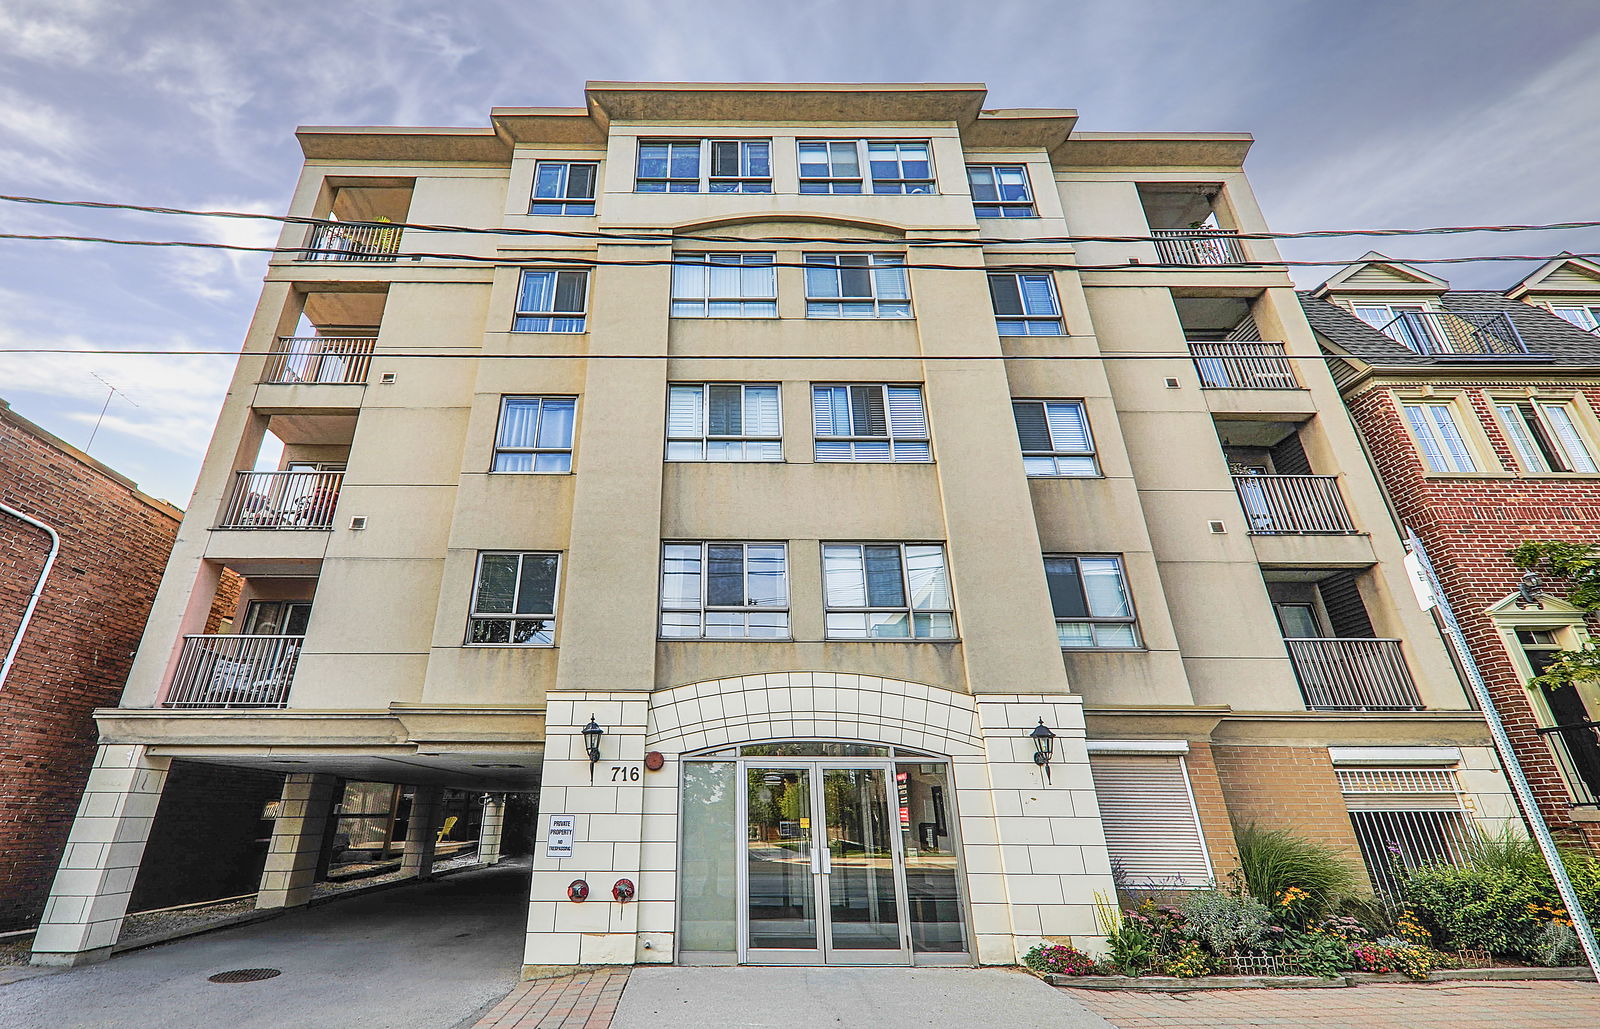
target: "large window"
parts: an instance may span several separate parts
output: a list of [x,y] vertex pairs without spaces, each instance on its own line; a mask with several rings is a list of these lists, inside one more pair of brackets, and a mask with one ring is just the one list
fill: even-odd
[[714,193],[771,193],[770,140],[713,140],[709,142],[710,161],[709,190]]
[[1447,401],[1437,402],[1409,402],[1400,405],[1429,472],[1474,472],[1478,470],[1476,463],[1456,421],[1452,404]]
[[471,645],[549,646],[554,644],[556,596],[560,554],[551,552],[485,552],[479,554],[466,642]]
[[774,255],[769,253],[676,254],[673,260],[671,315],[676,317],[776,317],[776,284]]
[[842,254],[808,254],[804,257],[808,318],[907,318],[911,316],[908,280],[903,257],[895,255]]
[[1119,557],[1107,555],[1046,555],[1044,559],[1047,579],[1060,645],[1065,649],[1108,648],[1112,649],[1135,648],[1140,645],[1132,603]]
[[547,271],[530,269],[523,271],[513,332],[580,333],[586,331],[586,299],[589,274],[587,270]]
[[1026,169],[1024,165],[967,165],[967,176],[977,218],[1030,218],[1036,216]]
[[929,143],[923,141],[803,140],[798,142],[799,182],[801,194],[862,194],[870,180],[870,191],[877,194],[930,194],[935,192]]
[[1581,329],[1591,332],[1600,331],[1600,305],[1552,305],[1551,310],[1554,314]]
[[990,272],[987,277],[999,334],[1003,336],[1063,335],[1064,328],[1051,274],[1045,273],[1018,273]]
[[874,194],[930,194],[935,193],[929,144],[925,141],[910,142],[896,141],[869,141],[867,145],[868,161]]
[[539,161],[536,166],[534,189],[529,214],[570,215],[593,215],[595,211],[595,195],[598,164],[594,162],[573,162]]
[[701,140],[640,140],[638,148],[635,192],[699,192],[701,185],[700,163]]
[[915,385],[847,384],[813,386],[813,409],[815,433],[815,460],[819,462],[859,461],[864,462],[921,462],[931,460],[931,449],[921,387]]
[[671,461],[782,461],[780,392],[778,384],[705,383],[707,384],[670,384],[668,400],[666,460]]
[[679,139],[675,140],[640,140],[638,150],[635,192],[654,192],[771,193],[770,140],[714,140]]
[[663,545],[660,635],[670,639],[725,638],[783,639],[789,636],[789,598],[785,545],[780,543],[724,543],[670,542]]
[[[1090,742],[1089,764],[1112,867],[1119,885],[1150,888],[1201,887],[1211,885],[1213,874],[1182,755],[1096,753],[1104,747],[1116,744]],[[1139,741],[1139,745],[1148,746],[1152,741]]]
[[942,544],[826,544],[822,547],[826,598],[826,636],[831,639],[954,639],[953,603]]
[[1475,831],[1463,808],[1459,789],[1452,768],[1403,767],[1395,768],[1337,768],[1337,776],[1362,857],[1376,892],[1391,898],[1399,897],[1405,872],[1428,865],[1460,865],[1466,861]]
[[571,471],[576,397],[506,396],[502,400],[492,471],[503,472],[563,473]]
[[1030,476],[1099,476],[1099,472],[1084,402],[1074,400],[1013,400],[1012,405],[1026,472]]
[[1496,410],[1525,470],[1536,473],[1567,472],[1595,473],[1597,468],[1591,449],[1580,432],[1575,411],[1571,405],[1563,402],[1512,400],[1495,401]]

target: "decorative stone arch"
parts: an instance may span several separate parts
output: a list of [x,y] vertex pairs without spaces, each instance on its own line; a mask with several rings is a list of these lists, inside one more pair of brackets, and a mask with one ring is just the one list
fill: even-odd
[[890,744],[956,758],[980,758],[984,755],[975,702],[969,695],[921,683],[869,675],[812,671],[794,671],[705,680],[656,691],[651,697],[646,736],[648,748],[674,753],[688,753],[727,745],[775,739],[820,738]]

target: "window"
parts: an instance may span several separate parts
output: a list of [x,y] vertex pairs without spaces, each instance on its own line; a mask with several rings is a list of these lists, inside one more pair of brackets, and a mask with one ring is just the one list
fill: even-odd
[[266,601],[252,600],[247,606],[242,633],[246,635],[305,635],[312,603],[296,601]]
[[743,253],[708,253],[704,254],[679,254],[674,256],[671,315],[675,317],[776,317],[776,280],[773,254]]
[[908,281],[903,257],[895,255],[831,254],[808,254],[804,257],[808,318],[907,318],[911,316]]
[[[679,139],[675,140],[643,140],[639,141],[635,191],[643,193],[654,192],[771,193],[770,140],[717,140]],[[709,176],[702,178],[702,168],[707,168]]]
[[1114,875],[1119,885],[1149,888],[1174,887],[1204,887],[1211,883],[1213,876],[1183,757],[1175,755],[1093,753],[1097,743],[1091,740],[1090,769]]
[[1534,473],[1568,472],[1594,473],[1598,470],[1595,461],[1579,431],[1572,407],[1565,403],[1499,400],[1495,402],[1496,410],[1525,469]]
[[1429,471],[1434,472],[1477,472],[1476,464],[1458,427],[1450,404],[1446,402],[1404,403],[1401,406]]
[[830,639],[954,639],[953,604],[942,544],[824,544],[823,553],[826,607],[826,636]]
[[1420,304],[1370,304],[1356,303],[1351,307],[1357,317],[1413,351],[1424,354],[1436,353],[1448,350],[1428,314],[1427,306]]
[[661,636],[669,639],[728,638],[783,639],[789,637],[789,604],[785,545],[780,543],[670,543],[663,545]]
[[976,218],[1031,218],[1036,216],[1026,169],[1024,165],[967,165],[967,173]]
[[1392,898],[1399,896],[1404,871],[1428,865],[1461,865],[1465,861],[1473,829],[1461,805],[1459,787],[1450,768],[1404,767],[1400,768],[1338,768],[1336,773],[1364,863],[1377,892]]
[[586,331],[586,299],[588,274],[587,270],[557,271],[524,270],[513,331],[524,332],[579,333]]
[[1084,403],[1080,401],[1013,400],[1012,404],[1026,472],[1030,476],[1099,476],[1099,472]]
[[924,141],[803,140],[798,142],[800,190],[801,194],[860,194],[864,192],[863,165],[861,147],[866,146],[866,165],[870,172],[872,192],[879,194],[931,194],[935,192],[929,144]]
[[670,384],[668,394],[666,461],[782,461],[780,401],[778,384],[711,383],[707,384]]
[[924,462],[932,459],[921,386],[908,385],[856,384],[813,386],[813,408],[815,435],[815,460],[819,462],[857,461],[866,462]]
[[1134,613],[1119,556],[1087,556],[1048,555],[1044,558],[1047,581],[1061,646],[1065,649],[1101,648],[1135,648],[1140,646]]
[[1063,335],[1064,329],[1051,275],[1047,273],[991,273],[987,277],[999,335],[1012,336]]
[[567,473],[571,471],[576,398],[570,397],[503,396],[491,472]]
[[554,642],[556,590],[560,555],[556,553],[485,552],[479,554],[466,642],[470,645],[552,646]]
[[595,191],[598,165],[594,162],[563,162],[539,161],[536,166],[534,189],[529,214],[570,215],[593,215],[595,211]]
[[1595,332],[1600,329],[1600,306],[1552,305],[1551,310],[1554,314],[1581,329],[1591,332]]

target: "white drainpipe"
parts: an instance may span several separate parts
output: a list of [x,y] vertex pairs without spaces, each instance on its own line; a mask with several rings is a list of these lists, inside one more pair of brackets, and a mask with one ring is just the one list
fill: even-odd
[[28,601],[22,618],[10,647],[0,668],[0,690],[3,688],[20,648],[23,638],[43,592],[46,581],[59,552],[60,538],[56,531],[44,523],[5,504],[0,504],[0,512],[8,514],[41,530],[49,535],[51,542],[50,551],[34,589]]

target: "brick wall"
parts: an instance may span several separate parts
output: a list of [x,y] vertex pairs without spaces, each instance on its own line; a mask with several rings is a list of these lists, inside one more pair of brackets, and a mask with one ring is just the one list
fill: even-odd
[[[0,884],[0,931],[34,924],[42,910],[93,756],[96,736],[90,711],[117,703],[179,524],[180,511],[142,496],[126,481],[0,406],[0,501],[52,526],[61,535],[61,551],[7,682],[0,689]],[[50,546],[45,533],[0,513],[0,656],[11,644]]]
[[1211,743],[1191,742],[1189,752],[1185,760],[1197,812],[1215,876],[1220,883],[1239,866],[1237,848],[1233,834],[1227,801],[1220,782]]
[[1326,748],[1213,744],[1211,748],[1221,789],[1234,820],[1242,825],[1253,822],[1264,828],[1284,828],[1344,852],[1357,869],[1363,867],[1349,815],[1338,785],[1337,777]]
[[[1527,688],[1486,610],[1516,591],[1522,573],[1512,565],[1507,552],[1526,539],[1549,539],[1600,542],[1600,487],[1593,479],[1505,477],[1519,467],[1491,409],[1486,383],[1466,386],[1465,392],[1501,467],[1487,469],[1499,476],[1426,478],[1420,457],[1404,425],[1397,398],[1389,386],[1374,386],[1348,399],[1352,416],[1369,446],[1378,471],[1403,522],[1414,528],[1426,547],[1546,817],[1553,828],[1580,838],[1586,831],[1590,845],[1600,847],[1600,824],[1572,822],[1567,789],[1546,747],[1533,731],[1537,724]],[[1600,410],[1600,386],[1581,389],[1592,409]],[[1565,584],[1553,580],[1546,585],[1551,595],[1564,596]],[[1571,391],[1573,383],[1520,383],[1516,385],[1547,385]]]

